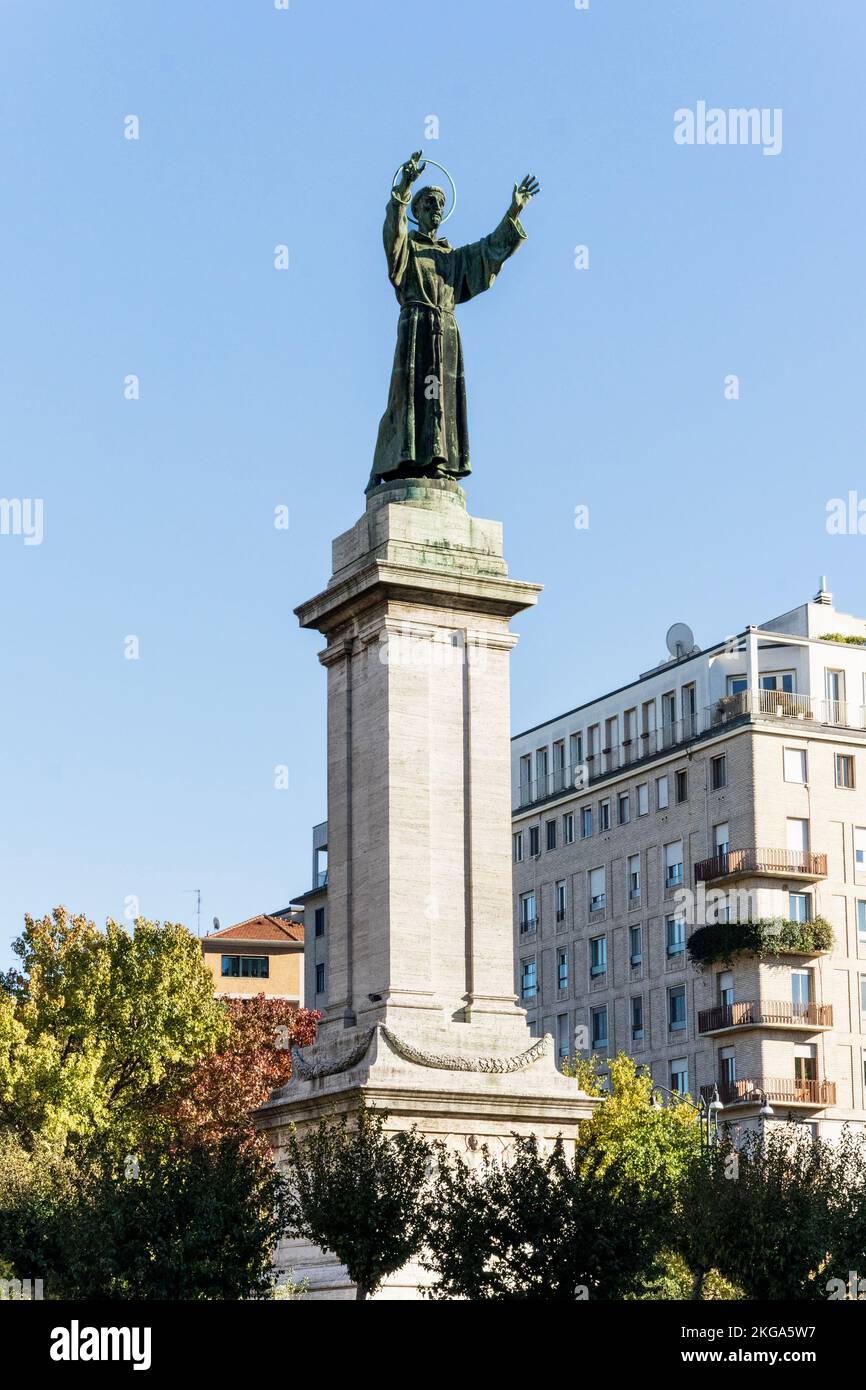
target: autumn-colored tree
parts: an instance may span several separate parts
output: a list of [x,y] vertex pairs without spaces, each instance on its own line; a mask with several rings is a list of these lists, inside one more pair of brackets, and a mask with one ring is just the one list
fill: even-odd
[[222,1001],[229,1021],[229,1031],[219,1050],[201,1059],[180,1092],[161,1114],[175,1138],[184,1143],[215,1142],[227,1135],[238,1134],[251,1138],[254,1134],[252,1112],[267,1100],[271,1092],[290,1080],[292,1067],[291,1048],[309,1046],[315,1039],[320,1012],[293,1007],[288,1001],[258,995],[245,999],[230,999]]
[[103,932],[85,917],[57,907],[51,915],[38,920],[26,916],[24,932],[13,946],[21,966],[4,977],[0,1003],[0,1124],[14,1131],[24,1144],[82,1142],[111,1133],[118,1145],[130,1145],[153,1110],[181,1088],[199,1061],[227,1040],[231,1027],[224,1007],[213,997],[213,980],[202,962],[200,944],[182,925],[137,920],[133,932],[109,919]]

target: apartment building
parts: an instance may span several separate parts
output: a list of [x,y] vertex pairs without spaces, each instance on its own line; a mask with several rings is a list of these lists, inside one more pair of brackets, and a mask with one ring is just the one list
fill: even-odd
[[[825,1134],[866,1117],[866,621],[837,611],[824,584],[814,600],[702,650],[682,641],[675,655],[631,684],[513,737],[513,846],[516,989],[536,1034],[552,1033],[562,1058],[579,1046],[606,1057],[623,1050],[650,1066],[657,1085],[709,1099],[717,1085],[726,1121],[749,1126],[768,1103],[778,1120],[798,1120]],[[756,951],[754,923],[764,923]]]

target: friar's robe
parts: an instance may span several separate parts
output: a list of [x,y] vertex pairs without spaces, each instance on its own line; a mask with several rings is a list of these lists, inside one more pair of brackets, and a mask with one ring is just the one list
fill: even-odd
[[369,489],[388,477],[411,475],[460,478],[471,472],[462,348],[453,307],[490,288],[506,259],[512,255],[526,235],[520,221],[507,215],[490,235],[462,248],[452,248],[446,240],[408,228],[406,205],[393,193],[386,212],[383,234],[389,277],[401,307],[387,408],[380,423]]

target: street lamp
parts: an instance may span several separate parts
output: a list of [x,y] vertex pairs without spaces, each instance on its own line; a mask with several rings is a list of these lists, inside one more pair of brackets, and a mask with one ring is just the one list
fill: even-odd
[[698,1113],[701,1129],[701,1148],[710,1148],[719,1142],[719,1114],[724,1108],[719,1096],[717,1085],[714,1085],[712,1097],[708,1103],[702,1096],[699,1104],[696,1104],[679,1093],[669,1088],[653,1084],[651,1106],[657,1110],[663,1107],[658,1093],[663,1092],[669,1097],[675,1097],[681,1103],[687,1105]]

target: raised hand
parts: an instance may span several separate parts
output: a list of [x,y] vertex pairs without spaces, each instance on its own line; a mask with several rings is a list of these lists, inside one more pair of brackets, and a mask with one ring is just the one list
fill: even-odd
[[529,174],[518,184],[514,185],[509,215],[514,218],[518,217],[529,202],[540,190],[540,186],[534,175]]
[[422,150],[413,153],[402,167],[400,183],[397,190],[403,197],[408,193],[412,185],[420,176],[426,166],[426,162],[422,157]]

